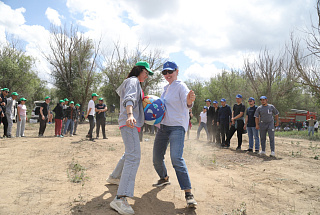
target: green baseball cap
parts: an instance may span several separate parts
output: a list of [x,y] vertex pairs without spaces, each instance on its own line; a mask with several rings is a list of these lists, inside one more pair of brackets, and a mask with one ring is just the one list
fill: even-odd
[[63,103],[65,101],[63,100],[59,100],[59,103]]
[[152,72],[150,68],[149,63],[148,63],[144,61],[140,61],[136,63],[136,66],[141,66],[145,67],[145,68],[149,73],[149,75],[153,75],[155,73],[153,72]]
[[27,100],[23,97],[19,99],[21,100],[19,101],[25,101]]
[[94,93],[91,95],[92,97],[97,96],[97,97],[100,96],[95,93]]
[[80,104],[77,103],[75,106],[79,106],[80,108]]
[[44,98],[46,99],[44,100],[51,99],[50,96],[48,96]]
[[16,92],[14,92],[10,95],[13,95],[18,96],[18,93]]
[[71,101],[70,104],[74,104],[74,101]]
[[66,97],[64,100],[65,101],[69,101]]
[[9,89],[8,88],[4,88],[0,90],[4,91],[8,91],[9,93]]
[[103,101],[103,98],[99,98],[99,100]]

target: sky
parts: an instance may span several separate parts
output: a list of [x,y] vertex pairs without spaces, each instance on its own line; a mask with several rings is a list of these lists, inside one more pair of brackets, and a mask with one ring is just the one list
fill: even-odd
[[120,40],[121,44],[133,49],[138,45],[147,46],[149,50],[160,48],[163,52],[163,57],[176,62],[180,69],[179,78],[183,80],[206,80],[219,74],[224,69],[242,69],[244,58],[253,58],[264,48],[274,51],[278,51],[284,48],[285,43],[289,41],[291,31],[301,33],[306,27],[310,27],[312,20],[317,21],[316,0],[231,0],[225,1],[205,0],[90,0],[0,0],[0,43],[6,43],[6,35],[22,41],[27,54],[37,58],[35,69],[39,72],[40,78],[50,81],[50,66],[42,57],[41,52],[49,52],[50,25],[60,26],[65,25],[77,25],[82,33],[97,42],[102,37],[101,50],[111,50],[114,43]]

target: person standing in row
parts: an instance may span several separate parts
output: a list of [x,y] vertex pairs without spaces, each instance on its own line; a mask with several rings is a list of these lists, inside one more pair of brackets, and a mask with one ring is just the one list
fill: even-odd
[[74,103],[75,102],[71,101],[69,106],[66,110],[66,113],[65,118],[66,122],[63,134],[65,135],[63,136],[66,136],[68,131],[67,131],[70,125],[70,137],[74,136],[73,135],[73,131],[74,123],[75,122],[77,113],[76,112],[76,108],[74,107]]
[[[214,109],[211,105],[211,101],[210,99],[206,99],[205,102],[206,102],[207,110],[206,109],[207,120],[205,124],[206,124],[207,130],[207,138],[208,142],[212,142],[213,138],[212,139],[213,135],[213,128],[212,126],[214,110],[212,109]],[[199,123],[200,124],[200,120]],[[200,127],[200,125],[198,126]]]
[[[68,98],[66,98],[62,101],[64,101],[63,108],[63,115],[65,118],[66,114],[66,110],[68,106],[69,101]],[[67,120],[64,118],[62,121],[61,134],[63,135],[65,125]]]
[[97,100],[98,96],[96,93],[91,94],[92,98],[89,102],[88,105],[87,114],[85,118],[88,118],[89,120],[90,127],[88,133],[86,137],[90,139],[92,141],[94,141],[93,136],[93,130],[95,126],[95,117],[94,119],[95,111],[95,101]]
[[170,184],[169,178],[164,160],[164,156],[166,152],[167,148],[170,142],[170,150],[171,162],[175,170],[181,190],[185,191],[185,197],[188,207],[195,207],[197,203],[191,191],[191,182],[187,167],[183,155],[185,133],[188,129],[188,125],[189,117],[188,113],[190,108],[192,108],[196,96],[192,90],[189,90],[185,83],[178,79],[179,70],[177,64],[174,62],[168,61],[163,66],[162,73],[168,84],[164,87],[164,91],[161,96],[166,106],[166,113],[160,124],[160,128],[156,135],[153,150],[153,164],[157,173],[160,178],[156,184],[152,186],[159,187]]
[[64,112],[63,110],[64,100],[60,100],[59,103],[58,102],[56,106],[53,110],[54,113],[55,111],[55,136],[58,137],[63,137],[62,132],[61,134],[62,126],[62,122],[64,118]]
[[218,122],[218,118],[219,108],[218,103],[215,99],[213,102],[213,119],[212,126],[213,124],[212,130],[213,136],[212,134],[213,138],[213,142],[220,145],[221,144],[221,140],[220,135],[221,137],[220,130],[220,129],[217,123]]
[[306,120],[308,121],[308,135],[309,137],[311,132],[312,132],[312,136],[314,136],[314,129],[315,121],[312,115],[310,118],[311,119]]
[[218,115],[217,125],[220,127],[221,137],[222,142],[221,145],[223,147],[229,147],[231,146],[227,144],[226,139],[229,132],[229,128],[231,124],[231,120],[232,114],[230,106],[226,104],[226,99],[222,98],[221,101],[221,107],[219,108]]
[[265,150],[266,148],[266,134],[268,133],[270,144],[271,152],[270,156],[274,157],[275,155],[275,140],[274,136],[275,130],[274,123],[274,119],[273,115],[275,115],[276,123],[276,127],[279,126],[279,113],[278,111],[273,105],[269,104],[266,96],[261,96],[260,99],[261,104],[257,109],[254,115],[255,116],[256,128],[258,130],[260,130],[260,138],[262,151],[260,152],[261,156],[266,154]]
[[[199,140],[201,130],[204,128],[206,132],[207,136],[207,140],[209,141],[209,136],[207,127],[207,106],[204,106],[202,111],[199,116],[200,117],[198,130],[197,131],[197,140]],[[213,121],[208,121],[208,122],[212,122]]]
[[17,98],[18,94],[19,93],[13,92],[11,95],[11,97],[7,98],[6,113],[7,123],[8,121],[7,137],[9,138],[13,137],[11,135],[13,123],[13,119],[14,117],[12,112],[13,108],[15,105],[15,99]]
[[119,184],[116,197],[114,199],[110,204],[110,206],[121,214],[134,214],[134,211],[127,201],[127,197],[133,197],[134,193],[135,180],[141,157],[141,150],[139,137],[139,133],[141,130],[144,123],[144,110],[142,104],[143,92],[141,86],[141,82],[144,82],[148,77],[148,75],[153,75],[148,63],[144,61],[140,61],[134,66],[126,78],[116,91],[120,98],[120,103],[119,126],[125,148],[125,152],[119,161],[116,167],[107,180],[108,183]]
[[100,126],[101,126],[103,137],[103,139],[107,139],[105,131],[106,115],[107,108],[106,104],[103,103],[103,98],[99,98],[99,100],[98,105],[97,103],[95,107],[96,115],[96,136],[97,140],[99,138],[99,134]]
[[75,106],[76,108],[76,115],[77,113],[76,118],[76,122],[75,120],[73,135],[77,135],[76,132],[77,132],[77,128],[79,123],[81,113],[80,112],[80,104],[77,103]]
[[25,137],[25,134],[24,134],[26,122],[28,119],[26,114],[27,108],[25,104],[26,103],[26,99],[24,98],[20,98],[20,103],[17,108],[17,117],[18,115],[17,126],[16,137]]
[[1,105],[2,111],[4,115],[5,116],[1,117],[1,121],[3,124],[4,129],[4,133],[3,137],[7,137],[8,123],[8,121],[6,115],[7,97],[6,99],[7,94],[8,96],[9,90],[8,88],[5,88],[1,89]]
[[226,146],[230,146],[230,142],[235,132],[236,131],[237,131],[238,145],[236,149],[237,150],[241,150],[242,141],[242,137],[244,126],[244,119],[245,105],[242,104],[242,95],[238,94],[236,97],[236,104],[234,104],[233,109],[232,116],[231,120],[232,124],[230,128],[226,142]]
[[49,104],[51,100],[52,99],[48,96],[46,97],[45,98],[45,102],[41,104],[40,109],[39,121],[40,121],[39,133],[39,137],[43,137],[46,127],[46,124],[48,120],[49,108]]
[[249,147],[247,151],[249,152],[253,152],[253,147],[255,142],[255,153],[259,153],[260,144],[259,139],[259,130],[256,129],[255,117],[254,116],[257,107],[255,104],[255,99],[252,97],[250,97],[248,101],[250,107],[247,108],[244,129],[248,129],[247,130],[249,141]]

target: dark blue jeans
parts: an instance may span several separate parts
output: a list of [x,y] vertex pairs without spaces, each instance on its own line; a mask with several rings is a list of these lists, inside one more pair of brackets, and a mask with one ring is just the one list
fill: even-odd
[[154,143],[153,154],[153,163],[154,167],[160,178],[165,178],[167,175],[167,170],[165,165],[164,158],[169,142],[170,144],[170,151],[171,161],[176,173],[181,190],[186,190],[191,189],[191,184],[189,175],[185,161],[183,157],[182,158],[183,153],[185,132],[184,128],[181,126],[170,126],[162,125],[157,133]]

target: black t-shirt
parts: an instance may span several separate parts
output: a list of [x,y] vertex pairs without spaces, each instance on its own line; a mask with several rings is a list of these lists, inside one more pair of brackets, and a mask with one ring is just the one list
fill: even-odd
[[[101,112],[101,113],[96,112],[96,119],[99,119],[107,117],[105,116],[105,112]],[[99,110],[100,109],[105,109],[106,105],[105,104],[101,104],[100,106],[100,104],[96,104],[95,108]]]
[[[233,109],[234,114],[233,117],[235,117],[241,113],[239,112],[243,112],[244,114],[245,110],[245,105],[244,105],[241,103],[240,105],[236,104],[234,104]],[[240,120],[240,118],[236,119],[239,120]]]
[[43,108],[42,112],[45,117],[49,116],[48,115],[49,105],[45,102],[43,103],[42,103],[41,107],[43,107]]
[[254,114],[257,108],[257,106],[252,106],[254,107],[249,107],[246,112],[246,114],[248,117],[247,127],[254,127],[256,126],[255,121],[255,119]]

